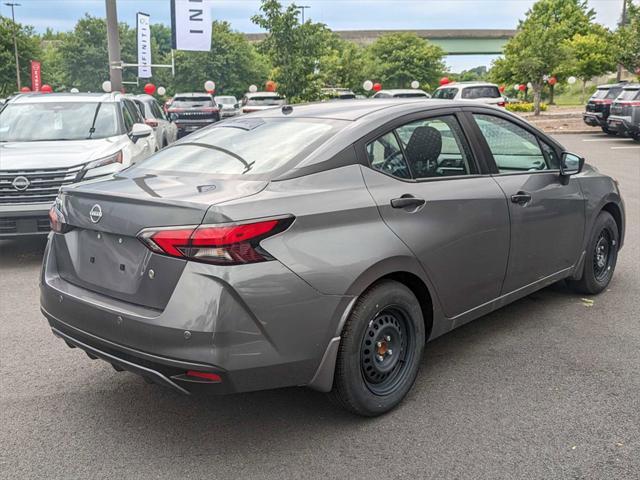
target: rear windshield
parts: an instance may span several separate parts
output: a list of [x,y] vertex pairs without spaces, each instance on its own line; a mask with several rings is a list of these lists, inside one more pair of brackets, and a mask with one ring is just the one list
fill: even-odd
[[501,96],[500,92],[498,88],[494,86],[477,86],[475,87],[467,87],[462,90],[462,98],[465,99],[493,98],[500,98]]
[[638,99],[640,99],[640,90],[636,89],[632,90],[628,89],[624,89],[620,95],[617,99],[619,101],[630,101]]
[[622,88],[602,88],[604,89],[599,89],[592,95],[591,99],[595,100],[598,99],[614,99],[622,92]]
[[215,97],[215,101],[219,104],[236,104],[237,102],[236,98],[234,97],[226,96],[228,97]]
[[261,106],[275,106],[284,105],[285,99],[279,96],[265,96],[263,97],[252,97],[247,99],[246,105]]
[[398,98],[415,98],[419,97],[421,98],[425,98],[427,97],[426,93],[422,92],[409,92],[405,93],[397,93],[393,95],[393,97]]
[[172,107],[189,107],[191,108],[212,106],[212,101],[211,97],[205,96],[199,97],[177,97],[173,99]]
[[439,99],[454,99],[459,89],[455,88],[442,88],[437,90],[436,90],[434,94],[434,98]]
[[0,111],[0,141],[14,141],[18,142],[29,141],[55,141],[97,139],[120,135],[117,112],[115,103],[83,102],[35,102],[33,103],[16,103],[7,105]]
[[253,118],[241,119],[210,127],[190,135],[183,141],[160,151],[145,161],[133,167],[147,170],[214,175],[259,175],[273,172],[298,156],[301,160],[332,136],[348,122],[334,120],[304,119],[272,119]]

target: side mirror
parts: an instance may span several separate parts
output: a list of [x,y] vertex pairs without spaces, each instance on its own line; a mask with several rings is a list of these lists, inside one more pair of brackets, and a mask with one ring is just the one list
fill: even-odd
[[568,176],[580,173],[582,170],[585,162],[584,158],[572,153],[567,152],[563,152],[560,163],[560,171],[562,176]]
[[144,138],[149,136],[153,133],[153,129],[149,126],[145,124],[139,123],[133,124],[133,126],[129,136],[135,144],[140,138]]

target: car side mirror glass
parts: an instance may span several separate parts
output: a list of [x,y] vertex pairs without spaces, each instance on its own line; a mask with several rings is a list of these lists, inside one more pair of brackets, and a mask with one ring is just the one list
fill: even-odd
[[561,175],[566,176],[577,174],[581,172],[585,162],[584,158],[572,153],[567,152],[563,152],[560,163],[560,169]]
[[153,129],[149,126],[145,124],[141,123],[135,123],[132,127],[131,131],[129,135],[132,141],[135,143],[141,138],[144,138],[149,136],[153,133]]

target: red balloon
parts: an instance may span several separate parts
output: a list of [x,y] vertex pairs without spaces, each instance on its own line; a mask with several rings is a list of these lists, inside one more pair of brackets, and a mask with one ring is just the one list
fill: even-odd
[[25,86],[20,89],[20,92],[25,93],[31,92],[30,88],[26,86]]
[[444,77],[440,79],[439,83],[441,86],[450,83],[450,79],[448,77]]
[[519,88],[519,90],[524,92],[527,88],[528,87],[524,84],[520,84],[518,88]]
[[271,92],[275,92],[277,87],[276,83],[274,81],[270,80],[268,81],[267,81],[265,85],[266,91]]
[[556,84],[557,82],[557,78],[555,77],[550,77],[548,80],[549,85],[553,85],[552,86]]
[[46,84],[43,84],[41,88],[41,92],[46,93],[52,93],[53,91],[52,87],[50,85]]
[[151,83],[147,83],[144,87],[144,92],[148,94],[148,95],[152,95],[154,94],[156,90],[156,86],[155,85]]
[[376,92],[380,91],[382,89],[382,85],[379,83],[374,83],[372,89]]
[[504,93],[505,89],[505,86],[504,85],[500,85],[499,88],[500,93]]

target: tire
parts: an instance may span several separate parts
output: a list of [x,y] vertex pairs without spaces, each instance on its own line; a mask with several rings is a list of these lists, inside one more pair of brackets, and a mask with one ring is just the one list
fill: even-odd
[[609,284],[614,272],[617,260],[619,241],[618,227],[613,217],[607,211],[601,211],[597,217],[587,246],[587,250],[581,280],[569,280],[568,285],[574,290],[579,293],[594,295],[603,291]]
[[384,280],[374,285],[358,299],[344,327],[338,352],[333,388],[329,395],[332,401],[341,407],[358,415],[373,417],[391,410],[401,402],[413,385],[420,366],[425,343],[425,325],[420,305],[414,294],[403,284],[390,280]]
[[603,126],[601,128],[603,132],[609,135],[615,136],[617,134],[616,132],[611,130],[607,127]]

